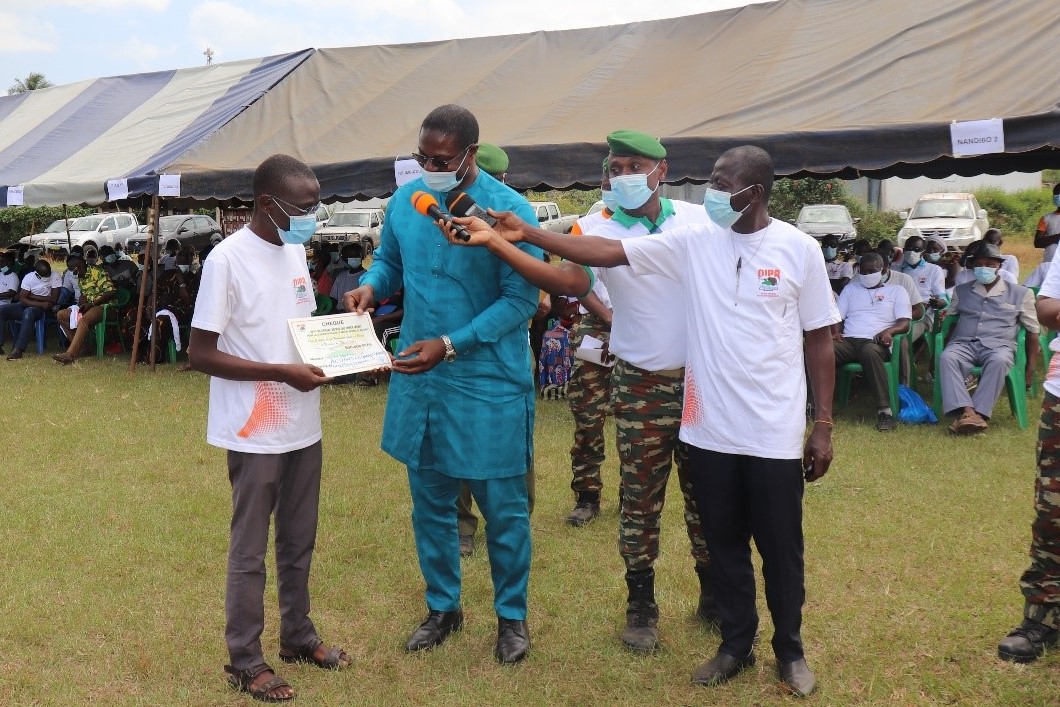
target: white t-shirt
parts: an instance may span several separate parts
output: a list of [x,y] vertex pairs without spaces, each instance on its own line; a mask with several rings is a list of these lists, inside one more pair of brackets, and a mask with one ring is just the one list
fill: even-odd
[[[607,288],[613,311],[609,351],[619,358],[642,369],[656,371],[679,368],[685,366],[687,346],[687,324],[682,286],[677,282],[647,269],[637,273],[629,266],[598,269],[599,278]],[[705,210],[701,205],[672,200],[675,213],[660,226],[662,234],[689,224],[710,223]],[[612,219],[601,219],[588,234],[625,241],[647,237],[650,232],[641,222],[627,228]]]
[[805,429],[806,382],[803,349],[803,332],[828,326],[840,320],[817,240],[774,218],[764,230],[742,235],[706,222],[647,237],[625,240],[622,245],[635,273],[657,273],[681,283],[685,298],[688,339],[684,407],[679,439],[704,450],[774,459],[801,459]]
[[853,279],[853,267],[852,263],[845,261],[834,260],[825,262],[828,276],[830,280],[845,279]]
[[36,297],[48,297],[53,289],[59,288],[61,283],[60,277],[55,272],[47,278],[43,279],[34,271],[27,274],[23,279],[21,285],[21,290],[26,290]]
[[[1060,352],[1060,335],[1050,342],[1049,348],[1053,352],[1043,385],[1044,389],[1055,396],[1060,396],[1060,355],[1056,352]],[[1039,297],[1048,297],[1054,299],[1060,299],[1060,267],[1056,268],[1050,267],[1038,293]]]
[[922,260],[915,268],[906,264],[902,266],[901,272],[911,277],[921,297],[922,301],[927,302],[932,296],[939,297],[944,297],[946,293],[945,282],[946,272],[939,266]]
[[[316,305],[303,247],[294,245],[277,246],[265,241],[245,227],[215,246],[204,265],[191,327],[218,333],[218,350],[252,361],[268,363],[297,363],[301,361],[288,328],[287,319],[310,316]],[[319,404],[319,390],[303,393],[283,383],[268,381],[236,381],[211,376],[207,436],[210,444],[230,450],[257,453],[281,453],[303,449],[322,438]]]
[[[594,233],[594,226],[600,222],[608,220],[610,216],[605,216],[603,211],[600,211],[580,218],[576,221],[580,234],[590,233]],[[600,279],[600,269],[593,269],[594,273],[594,283],[591,292],[596,295],[601,302],[607,309],[612,310],[613,308],[607,288]],[[588,310],[583,306],[579,304],[579,314],[588,314]]]
[[[1024,286],[1032,288],[1040,288],[1043,284],[1050,267],[1050,262],[1047,261],[1042,263],[1025,279]],[[4,288],[0,287],[0,291]]]
[[1015,277],[1018,278],[1019,272],[1019,265],[1017,257],[1013,255],[1003,255],[1002,270],[1009,272]]
[[906,291],[911,306],[921,304],[925,301],[912,277],[896,269],[891,269],[888,273],[885,279],[885,283],[900,286]]
[[0,304],[5,304],[17,301],[20,285],[18,275],[13,270],[5,274],[0,274],[0,292],[14,291],[16,293],[10,297],[0,299]]
[[901,287],[896,284],[887,284],[869,290],[857,282],[851,282],[839,295],[838,308],[843,320],[843,337],[863,339],[871,339],[884,330],[893,326],[898,319],[911,318],[912,313],[908,293]]

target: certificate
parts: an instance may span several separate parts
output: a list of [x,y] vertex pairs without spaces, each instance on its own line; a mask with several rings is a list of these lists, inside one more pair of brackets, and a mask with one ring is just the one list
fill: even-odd
[[334,315],[289,319],[288,324],[298,352],[304,362],[321,368],[327,376],[332,377],[390,367],[390,356],[378,339],[368,314],[343,313]]

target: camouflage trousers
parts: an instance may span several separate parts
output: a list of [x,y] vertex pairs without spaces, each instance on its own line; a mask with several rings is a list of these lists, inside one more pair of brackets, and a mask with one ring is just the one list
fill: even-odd
[[[605,442],[604,429],[607,415],[611,413],[612,369],[576,358],[567,391],[567,395],[574,420],[574,439],[571,451],[572,480],[571,488],[579,497],[583,494],[594,494],[598,496],[602,489],[601,468],[605,460]],[[586,314],[574,328],[571,335],[571,347],[576,350],[587,334],[608,343],[610,335],[610,325],[592,314]]]
[[672,460],[676,462],[680,485],[684,500],[684,519],[691,545],[691,554],[699,565],[707,565],[708,554],[687,468],[687,455],[678,438],[683,403],[683,369],[650,372],[619,360],[613,371],[613,401],[621,475],[622,500],[619,539],[619,549],[628,571],[643,571],[651,568],[659,553],[660,522]]
[[1035,483],[1035,519],[1032,524],[1031,564],[1019,581],[1026,602],[1024,616],[1054,628],[1060,628],[1060,398],[1047,392],[1044,395],[1037,447],[1038,476]]

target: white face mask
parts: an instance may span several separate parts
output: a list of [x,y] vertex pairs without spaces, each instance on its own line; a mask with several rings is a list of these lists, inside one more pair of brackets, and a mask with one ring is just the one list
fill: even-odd
[[922,257],[921,253],[912,251],[908,251],[904,253],[904,259],[907,264],[915,268],[921,261]]
[[861,273],[856,276],[858,281],[864,288],[871,289],[876,287],[881,284],[882,276],[882,272],[877,272],[873,273]]

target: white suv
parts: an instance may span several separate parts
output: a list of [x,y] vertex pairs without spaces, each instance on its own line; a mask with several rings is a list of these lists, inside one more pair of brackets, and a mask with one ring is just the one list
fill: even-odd
[[124,247],[128,238],[137,234],[138,224],[135,216],[131,213],[120,212],[116,213],[98,213],[70,220],[68,241],[65,226],[58,232],[28,236],[20,239],[20,243],[46,247],[50,250],[65,250],[69,246],[79,245],[86,249],[90,247],[96,248],[106,245],[113,246],[120,242]]
[[898,216],[907,220],[898,235],[897,244],[900,248],[908,237],[919,236],[924,238],[939,237],[946,243],[948,250],[962,250],[973,241],[979,240],[989,227],[987,212],[981,208],[974,195],[967,193],[936,193],[922,195],[917,201],[911,212],[900,212]]

